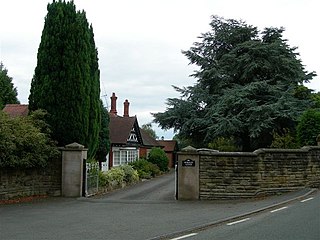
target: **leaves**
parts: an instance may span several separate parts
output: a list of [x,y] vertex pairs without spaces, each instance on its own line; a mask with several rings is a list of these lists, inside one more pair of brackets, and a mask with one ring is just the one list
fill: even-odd
[[[203,34],[190,50],[183,52],[192,64],[196,64],[201,68],[192,75],[197,79],[197,83],[193,86],[182,88],[174,88],[180,93],[181,98],[168,99],[166,112],[153,114],[155,122],[165,129],[174,128],[181,138],[191,139],[195,146],[203,146],[220,137],[232,137],[242,144],[243,150],[252,150],[257,147],[265,147],[270,146],[272,139],[272,133],[273,129],[291,128],[302,112],[311,105],[310,97],[302,97],[304,93],[299,88],[304,82],[308,82],[315,76],[314,72],[309,73],[305,71],[295,47],[290,47],[282,36],[284,28],[267,28],[260,32],[255,27],[248,25],[244,22],[212,16],[211,31]],[[310,92],[302,90],[309,95]]]
[[88,147],[88,156],[93,157],[98,147],[101,121],[100,92],[100,74],[98,62],[98,53],[95,44],[92,26],[89,26],[84,10],[81,12],[77,11],[73,1],[68,2],[59,0],[47,5],[48,12],[46,16],[37,58],[37,64],[31,84],[31,88],[29,98],[29,106],[30,110],[45,109],[49,114],[46,120],[52,127],[52,137],[62,146],[73,142],[77,142]]
[[35,121],[35,118],[30,116],[22,118],[11,118],[0,111],[0,167],[25,168],[42,167],[46,166],[47,162],[51,160],[59,154],[54,142],[52,142],[47,134],[42,132],[39,126]]

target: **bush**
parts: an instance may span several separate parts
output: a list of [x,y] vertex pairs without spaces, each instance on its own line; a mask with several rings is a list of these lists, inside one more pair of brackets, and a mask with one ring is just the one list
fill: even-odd
[[273,131],[273,140],[271,146],[273,148],[289,149],[293,149],[298,148],[298,144],[296,143],[295,138],[289,129],[282,129],[284,130],[280,133]]
[[122,185],[124,182],[125,174],[123,170],[119,167],[113,167],[105,173],[106,177],[107,185],[111,187],[115,187],[122,186]]
[[169,160],[166,154],[163,149],[153,147],[155,148],[152,148],[148,156],[148,161],[152,163],[157,165],[161,171],[165,172],[168,171],[168,166]]
[[320,111],[311,109],[303,113],[298,124],[297,129],[297,133],[298,141],[301,146],[313,146],[317,145],[317,137],[320,133]]
[[208,147],[211,149],[220,150],[218,151],[225,152],[235,152],[241,150],[237,146],[235,142],[234,138],[217,137],[213,142],[212,142],[208,144]]
[[137,170],[135,170],[132,166],[128,165],[121,165],[120,168],[121,169],[123,170],[125,175],[124,177],[124,181],[128,184],[134,183],[138,181],[139,181],[139,176]]
[[150,162],[145,159],[140,159],[136,161],[129,164],[137,171],[137,172],[140,178],[149,178],[154,177],[160,174],[161,172],[158,166]]
[[43,131],[46,127],[41,120],[37,119],[36,114],[41,115],[39,112],[34,112],[33,115],[25,117],[18,117],[12,118],[1,112],[0,113],[0,167],[23,168],[30,168],[45,167],[49,161],[59,156],[59,152],[54,142],[49,137],[49,130]]
[[136,182],[139,180],[139,176],[137,171],[132,168],[134,167],[127,165],[122,165],[120,166],[111,168],[111,169],[106,172],[99,171],[99,186],[104,187],[112,188],[122,187],[124,183],[127,184],[131,184]]

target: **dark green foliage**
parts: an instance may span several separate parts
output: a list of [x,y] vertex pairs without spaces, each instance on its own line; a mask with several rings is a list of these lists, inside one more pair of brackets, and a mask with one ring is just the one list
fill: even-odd
[[44,114],[37,111],[30,116],[22,118],[19,117],[15,118],[11,118],[0,111],[0,167],[21,168],[26,168],[45,167],[49,161],[58,156],[59,152],[54,144],[51,140],[46,132],[41,132],[41,129],[47,129],[47,126],[44,125],[37,115],[41,115]]
[[218,138],[213,140],[212,142],[208,144],[208,147],[215,150],[219,150],[221,152],[235,152],[240,150],[235,141],[233,138],[229,138],[219,137]]
[[317,137],[320,133],[320,111],[318,110],[310,109],[305,112],[302,115],[298,124],[297,129],[297,135],[298,141],[301,146],[313,146],[317,145]]
[[168,171],[168,164],[169,160],[164,150],[160,148],[153,147],[150,152],[148,156],[148,161],[152,163],[157,165],[161,171],[165,172]]
[[312,108],[316,109],[320,109],[320,92],[316,93],[312,93],[311,96],[312,104],[313,102]]
[[5,68],[2,62],[0,62],[0,109],[4,109],[2,108],[7,104],[15,104],[19,103],[18,99],[17,98],[17,90],[14,86],[12,82],[12,78],[8,76],[8,72]]
[[144,124],[140,127],[145,131],[149,134],[149,135],[155,139],[158,139],[158,135],[157,137],[156,133],[152,128],[152,123],[146,123],[148,124]]
[[57,143],[61,146],[75,142],[85,145],[88,149],[88,157],[93,157],[98,145],[98,139],[100,128],[100,90],[98,60],[97,51],[95,45],[92,27],[88,24],[85,13],[77,11],[73,1],[67,2],[59,0],[49,4],[47,8],[48,12],[46,18],[37,57],[37,64],[31,85],[29,100],[29,107],[31,111],[38,109],[45,109],[49,114],[47,120],[52,127],[53,132],[52,137],[59,142]]
[[147,179],[159,175],[161,172],[158,166],[157,165],[150,162],[145,159],[140,159],[136,161],[135,162],[129,163],[136,171],[137,169],[138,174],[141,179]]
[[99,135],[99,143],[95,158],[95,159],[101,163],[102,162],[106,161],[106,157],[110,149],[109,129],[109,123],[110,119],[109,116],[108,111],[105,107],[104,109],[102,102],[100,100],[101,114],[101,125]]
[[244,151],[251,151],[257,148],[270,146],[272,139],[272,131],[285,128],[292,129],[300,114],[307,108],[311,106],[310,98],[302,96],[307,91],[301,92],[302,97],[297,93],[299,86],[315,77],[315,72],[310,73],[306,72],[294,48],[289,47],[286,40],[282,38],[283,28],[267,28],[260,33],[257,28],[232,19],[227,20],[214,16],[211,23],[212,31],[201,35],[201,42],[197,42],[187,51],[183,52],[192,63],[200,67],[193,75],[198,80],[194,86],[183,88],[174,88],[181,94],[180,98],[168,99],[166,112],[153,114],[156,123],[165,129],[173,128],[183,138],[190,139],[194,147],[202,147],[219,137],[234,138]]

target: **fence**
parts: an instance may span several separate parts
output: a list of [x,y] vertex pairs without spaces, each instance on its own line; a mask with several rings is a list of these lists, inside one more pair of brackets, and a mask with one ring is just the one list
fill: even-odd
[[84,185],[83,183],[84,189],[84,196],[87,197],[94,195],[98,192],[99,188],[99,163],[97,162],[91,162],[89,163],[85,163],[84,172],[85,170],[84,179]]

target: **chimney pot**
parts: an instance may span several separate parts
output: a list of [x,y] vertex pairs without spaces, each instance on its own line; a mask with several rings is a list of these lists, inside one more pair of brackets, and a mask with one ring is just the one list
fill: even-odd
[[126,99],[124,103],[124,115],[122,116],[126,117],[129,117],[129,106],[130,104],[127,99]]
[[111,106],[110,113],[114,114],[115,115],[117,114],[116,105],[117,98],[115,94],[116,93],[112,93],[112,96],[110,97],[111,99]]

